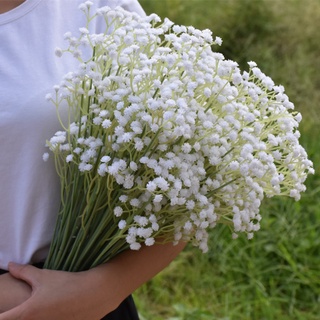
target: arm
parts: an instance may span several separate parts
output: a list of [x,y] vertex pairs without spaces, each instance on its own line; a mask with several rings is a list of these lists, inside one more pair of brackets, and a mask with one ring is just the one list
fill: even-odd
[[5,273],[7,274],[0,275],[0,313],[10,309],[17,305],[22,303],[31,296],[31,287],[23,281],[12,277],[9,273]]
[[42,270],[29,266],[10,264],[9,271],[15,278],[23,280],[32,287],[32,295],[25,302],[10,310],[0,315],[0,320],[26,319],[67,320],[73,319],[82,320],[88,320],[99,319],[113,310],[132,292],[163,269],[175,258],[184,247],[184,242],[175,246],[171,244],[160,244],[149,247],[144,246],[138,251],[127,250],[105,264],[84,272],[74,273],[60,271]]

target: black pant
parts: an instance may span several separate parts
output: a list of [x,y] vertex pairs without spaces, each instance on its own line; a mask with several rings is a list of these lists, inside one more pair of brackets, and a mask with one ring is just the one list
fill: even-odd
[[105,316],[102,320],[139,320],[138,314],[133,300],[132,296],[128,296],[119,306],[119,307],[112,312]]
[[[139,320],[138,314],[132,297],[131,295],[125,299],[119,306],[119,307],[101,319],[102,320]],[[8,271],[2,270],[0,268],[0,275],[5,273]]]

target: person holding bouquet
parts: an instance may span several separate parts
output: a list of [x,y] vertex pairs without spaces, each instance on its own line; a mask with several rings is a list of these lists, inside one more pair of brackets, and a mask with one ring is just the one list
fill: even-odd
[[[174,246],[170,243],[154,245],[150,247],[144,246],[138,251],[126,250],[107,263],[83,272],[70,272],[50,270],[39,268],[46,258],[52,236],[60,201],[60,185],[53,163],[44,163],[41,157],[45,150],[44,141],[58,129],[59,125],[55,112],[47,106],[44,96],[60,78],[74,66],[74,61],[70,59],[58,64],[53,55],[56,46],[63,42],[62,35],[68,31],[76,32],[81,26],[83,17],[77,8],[81,4],[81,0],[0,0],[0,145],[2,151],[0,161],[0,273],[0,320],[26,319],[65,320],[75,319],[80,320],[107,319],[130,320],[139,319],[130,294],[136,289],[168,265],[184,247],[184,242]],[[96,0],[93,5],[114,7],[118,5],[129,11],[133,11],[143,16],[144,12],[136,0]],[[97,22],[94,32],[99,32],[100,26]]]
[[[249,240],[260,227],[260,206],[264,197],[289,196],[297,200],[306,188],[304,183],[308,175],[314,173],[313,165],[299,141],[298,127],[302,117],[294,108],[282,86],[277,85],[257,67],[255,61],[248,62],[249,71],[241,71],[237,63],[212,50],[213,46],[221,46],[222,38],[213,36],[211,31],[176,25],[167,18],[162,21],[155,13],[147,17],[136,1],[122,0],[97,1],[27,0],[23,2],[1,2],[0,29],[1,52],[0,67],[0,144],[2,148],[0,167],[1,200],[0,251],[0,266],[3,274],[0,278],[0,320],[21,319],[99,319],[108,314],[105,319],[139,319],[130,294],[138,287],[168,265],[189,241],[203,252],[208,252],[209,230],[220,224],[228,225],[235,240],[243,232]],[[51,107],[43,105],[44,96]],[[43,269],[37,268],[44,261]]]

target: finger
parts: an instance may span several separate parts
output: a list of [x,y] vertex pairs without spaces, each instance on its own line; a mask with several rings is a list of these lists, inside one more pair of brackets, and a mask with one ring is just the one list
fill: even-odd
[[31,265],[25,265],[19,264],[12,262],[10,262],[8,266],[9,273],[15,278],[18,279],[22,280],[29,284],[32,288],[37,282],[38,278],[40,275],[40,270],[37,268]]

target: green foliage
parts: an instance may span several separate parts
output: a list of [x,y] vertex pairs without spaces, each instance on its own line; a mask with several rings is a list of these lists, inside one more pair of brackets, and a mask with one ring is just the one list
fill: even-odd
[[164,271],[136,292],[135,297],[143,320],[270,320],[274,319],[289,320],[318,320],[320,312],[320,211],[319,207],[320,183],[320,157],[319,152],[320,120],[318,111],[320,98],[320,43],[319,39],[320,19],[320,2],[316,0],[288,0],[284,1],[258,0],[140,0],[147,13],[156,12],[162,17],[168,17],[177,24],[192,25],[201,29],[208,28],[224,40],[221,51],[227,58],[237,61],[242,68],[246,68],[246,61],[252,60],[278,84],[284,85],[289,96],[303,116],[301,127],[301,140],[315,166],[316,174],[307,180],[307,191],[299,202],[281,198],[267,199],[262,206],[262,219],[261,229],[251,241],[243,237],[232,241],[230,231],[221,225],[212,231],[210,241],[210,252],[204,255],[190,246]]

